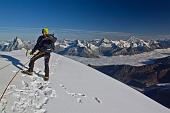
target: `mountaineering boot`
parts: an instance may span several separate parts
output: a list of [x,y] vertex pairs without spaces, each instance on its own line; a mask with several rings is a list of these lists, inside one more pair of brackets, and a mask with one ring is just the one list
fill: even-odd
[[44,81],[48,81],[49,79],[50,78],[45,76],[44,79]]
[[49,79],[49,74],[45,74],[44,79],[44,81],[48,81]]
[[28,70],[23,70],[22,73],[25,74],[32,75],[33,72],[32,72]]

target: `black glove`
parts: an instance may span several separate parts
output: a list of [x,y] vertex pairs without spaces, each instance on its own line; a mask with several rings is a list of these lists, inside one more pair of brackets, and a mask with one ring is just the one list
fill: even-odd
[[33,55],[33,51],[32,51],[28,54]]

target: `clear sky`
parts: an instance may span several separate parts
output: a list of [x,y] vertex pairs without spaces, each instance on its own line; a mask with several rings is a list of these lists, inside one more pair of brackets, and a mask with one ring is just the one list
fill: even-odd
[[84,33],[85,34],[90,32],[91,34],[93,31],[110,32],[133,33],[145,35],[148,34],[170,35],[170,0],[0,0],[1,4],[0,9],[0,37],[10,38],[16,35],[28,37],[30,38],[38,36],[42,27],[49,27],[51,30],[60,35],[67,35],[71,34],[75,32],[78,34]]

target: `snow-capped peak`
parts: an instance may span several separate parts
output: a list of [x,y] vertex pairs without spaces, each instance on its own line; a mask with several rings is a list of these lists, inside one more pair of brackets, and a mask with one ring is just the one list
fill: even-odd
[[100,40],[96,45],[101,48],[111,48],[112,46],[112,41],[106,38],[104,38]]
[[82,44],[80,40],[75,40],[76,45],[80,47],[85,47],[83,44],[83,42]]
[[23,41],[19,38],[17,37],[14,39],[14,43],[17,43],[18,45],[19,46],[23,45]]
[[130,43],[126,42],[128,41],[118,40],[120,41],[112,41],[115,45],[121,48],[126,48],[130,47]]
[[129,42],[131,46],[134,47],[141,47],[146,46],[146,47],[150,48],[149,43],[148,43],[141,39],[137,38],[134,36],[129,36],[131,37],[127,40],[128,44]]
[[138,41],[139,39],[132,35],[132,37],[131,35],[127,41],[127,42],[131,43],[134,43]]
[[100,46],[101,45],[105,45],[103,44],[107,45],[105,44],[110,44],[111,42],[112,41],[106,38],[104,38],[100,40],[97,45]]
[[104,38],[100,41],[103,43],[109,44],[110,42],[110,40],[106,38]]
[[94,50],[98,49],[98,47],[92,44],[87,42],[86,44],[87,48],[91,48],[89,49]]

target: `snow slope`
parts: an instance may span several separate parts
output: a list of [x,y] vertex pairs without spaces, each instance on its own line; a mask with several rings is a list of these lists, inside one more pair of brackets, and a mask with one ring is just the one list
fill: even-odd
[[[22,74],[19,72],[17,77],[13,80],[0,103],[0,112],[5,113],[46,113],[44,112],[53,113],[169,113],[170,110],[166,108],[133,89],[122,83],[118,82],[118,81],[87,66],[78,62],[72,60],[56,54],[52,54],[50,62],[50,78],[49,82],[45,82],[42,80],[43,68],[43,59],[41,59],[36,62],[35,69],[36,74],[29,76]],[[7,84],[14,75],[19,69],[17,69],[29,59],[25,57],[24,51],[14,51],[9,53],[5,52],[0,52],[0,64],[1,62],[0,71],[0,95],[2,95],[4,89]],[[7,66],[4,68],[2,67]],[[8,64],[11,63],[11,65]]]

